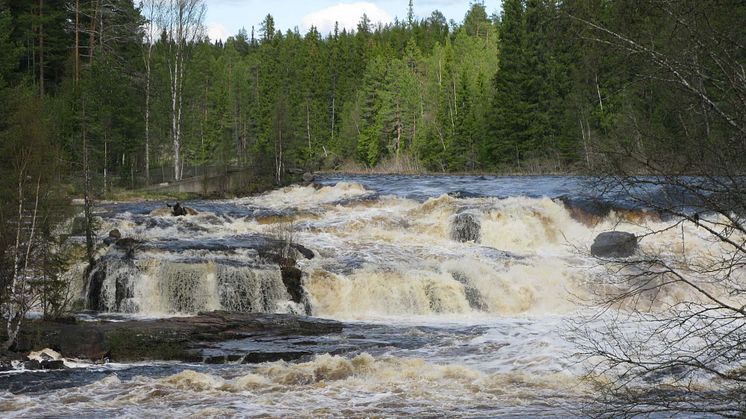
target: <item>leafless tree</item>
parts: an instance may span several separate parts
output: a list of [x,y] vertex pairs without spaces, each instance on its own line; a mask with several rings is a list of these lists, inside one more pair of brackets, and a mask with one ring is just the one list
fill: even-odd
[[28,311],[36,307],[40,297],[37,279],[58,275],[58,271],[53,272],[52,264],[47,264],[49,252],[53,244],[49,228],[63,217],[55,206],[55,193],[51,187],[54,177],[50,157],[52,153],[46,139],[47,132],[44,126],[37,122],[41,107],[41,100],[30,96],[19,95],[8,100],[8,106],[12,111],[7,121],[9,129],[0,139],[0,192],[3,199],[0,203],[0,311],[4,325],[0,333],[0,349],[6,350],[12,346]]
[[171,133],[173,144],[173,151],[175,180],[182,180],[182,161],[181,156],[183,104],[183,88],[186,70],[188,63],[188,54],[190,45],[197,41],[203,34],[203,22],[206,8],[203,0],[164,0],[158,26],[164,30],[168,38],[167,46],[168,50],[167,58],[170,86],[171,112]]
[[[666,130],[653,117],[632,107],[621,111],[617,129],[595,147],[603,153],[597,190],[654,211],[668,221],[638,237],[643,248],[636,256],[622,260],[600,260],[605,272],[597,278],[592,303],[603,308],[592,317],[576,323],[574,337],[591,368],[587,377],[597,390],[586,411],[593,416],[630,416],[678,413],[746,417],[746,224],[746,54],[743,21],[746,11],[734,2],[659,1],[647,0],[635,5],[654,14],[653,25],[642,28],[617,29],[590,16],[574,15],[569,17],[584,28],[583,37],[621,59],[636,62],[636,74],[630,85],[659,88],[671,96],[659,106],[666,111]],[[665,233],[669,238],[665,248],[648,245]],[[686,246],[695,233],[700,246]],[[671,246],[673,231],[679,239]]]
[[160,18],[164,4],[163,0],[145,0],[141,2],[141,8],[147,20],[145,24],[145,38],[143,46],[143,59],[145,66],[145,148],[145,168],[146,184],[150,185],[150,123],[152,75],[152,61],[153,51],[158,35],[158,28],[157,23]]

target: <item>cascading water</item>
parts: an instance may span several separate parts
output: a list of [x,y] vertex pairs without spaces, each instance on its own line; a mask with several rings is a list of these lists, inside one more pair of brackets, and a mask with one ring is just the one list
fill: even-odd
[[[465,417],[533,415],[567,415],[589,389],[582,384],[575,348],[563,335],[563,325],[580,314],[605,269],[587,253],[597,234],[621,229],[642,236],[653,229],[665,231],[639,241],[642,251],[694,261],[720,255],[723,250],[692,222],[666,231],[667,222],[655,215],[619,202],[616,209],[600,211],[577,204],[580,179],[564,178],[419,177],[328,176],[315,186],[294,186],[247,199],[189,202],[199,214],[175,218],[155,204],[117,204],[102,214],[103,231],[116,228],[130,241],[102,248],[96,268],[82,282],[80,294],[91,310],[151,317],[185,315],[214,310],[274,313],[305,313],[346,322],[343,334],[311,342],[307,337],[282,337],[279,341],[241,340],[227,344],[222,350],[302,350],[322,344],[320,352],[337,354],[303,358],[299,363],[276,362],[254,366],[166,366],[122,367],[115,376],[94,378],[72,390],[56,391],[42,398],[10,398],[3,408],[28,416],[71,413],[83,408],[92,415],[153,416],[166,400],[172,413],[199,416],[439,416],[445,411]],[[681,286],[663,288],[652,311],[697,297]],[[80,268],[68,275],[82,275]]]
[[153,259],[134,260],[111,258],[101,260],[90,276],[87,297],[88,308],[105,312],[137,313],[153,315],[182,314],[194,314],[204,311],[222,310],[240,312],[279,312],[283,310],[282,304],[290,300],[279,268],[270,266],[262,267],[232,266],[221,263],[207,262],[203,263],[172,261]]
[[[598,233],[622,226],[637,235],[662,225],[661,221],[640,211],[614,211],[590,224],[560,200],[541,197],[492,198],[486,193],[448,193],[445,189],[424,200],[372,191],[357,183],[341,183],[318,188],[294,186],[253,198],[205,203],[199,215],[175,218],[158,209],[142,208],[135,212],[117,212],[116,207],[104,223],[140,243],[124,249],[112,246],[91,274],[85,287],[87,306],[93,310],[154,315],[187,314],[219,309],[246,312],[303,312],[343,319],[362,319],[373,316],[490,313],[502,315],[564,313],[579,309],[575,299],[584,297],[585,283],[598,267],[583,253]],[[293,301],[279,258],[297,259],[304,301]],[[695,226],[686,226],[688,252],[696,253],[711,245]],[[280,235],[283,243],[293,241],[312,248],[319,257],[307,259],[297,251],[287,256],[276,242]],[[642,244],[650,249],[663,248],[680,239],[676,233],[660,235]]]

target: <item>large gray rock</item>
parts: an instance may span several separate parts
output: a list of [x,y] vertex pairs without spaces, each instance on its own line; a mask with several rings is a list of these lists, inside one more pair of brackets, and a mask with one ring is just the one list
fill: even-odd
[[315,180],[315,176],[311,173],[309,172],[307,172],[302,175],[302,178],[305,183],[310,183],[314,181]]
[[478,242],[481,235],[481,226],[476,216],[470,213],[460,213],[455,216],[452,221],[450,234],[452,240],[460,242]]
[[108,237],[103,240],[106,245],[110,245],[115,243],[120,239],[122,238],[121,232],[117,229],[115,229],[110,231]]
[[591,247],[591,255],[603,258],[623,258],[633,256],[638,247],[637,237],[632,233],[617,231],[612,232],[605,232],[598,235]]

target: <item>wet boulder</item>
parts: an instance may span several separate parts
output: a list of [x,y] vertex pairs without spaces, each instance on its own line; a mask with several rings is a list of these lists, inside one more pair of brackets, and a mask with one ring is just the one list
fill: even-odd
[[315,255],[314,255],[313,251],[299,244],[294,244],[292,247],[301,255],[305,258],[311,260],[309,259],[313,259]]
[[116,243],[119,239],[123,238],[121,232],[117,229],[115,229],[110,231],[108,237],[103,240],[106,245],[110,245]]
[[476,215],[469,213],[460,213],[453,217],[450,234],[452,240],[464,243],[467,242],[477,242],[480,240],[481,232],[481,226]]
[[596,257],[607,258],[624,258],[632,256],[638,248],[638,244],[637,237],[632,233],[617,231],[605,232],[598,235],[591,247],[591,254]]
[[31,371],[38,370],[42,369],[41,364],[38,360],[28,360],[23,362],[23,369]]
[[303,182],[308,183],[310,183],[314,181],[315,180],[315,176],[311,173],[309,172],[305,172],[302,176]]
[[282,280],[292,301],[296,303],[302,303],[304,296],[304,290],[302,286],[302,271],[296,267],[292,266],[283,266],[281,269]]
[[83,216],[76,216],[72,221],[70,231],[70,236],[84,236],[86,231],[86,218]]
[[40,362],[41,369],[44,370],[57,370],[66,369],[66,367],[63,360],[45,360]]

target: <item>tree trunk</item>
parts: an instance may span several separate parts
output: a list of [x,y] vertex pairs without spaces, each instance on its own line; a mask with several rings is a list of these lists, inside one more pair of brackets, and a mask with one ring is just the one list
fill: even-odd
[[44,98],[45,90],[45,86],[44,51],[44,36],[43,13],[43,0],[39,0],[39,66],[39,78],[40,96]]
[[151,69],[150,58],[151,60],[150,50],[152,50],[152,46],[149,47],[148,57],[146,61],[146,89],[145,96],[146,94],[145,103],[145,179],[146,185],[150,186],[150,100],[151,78]]
[[108,157],[108,141],[106,135],[106,133],[104,133],[104,147],[103,182],[103,193],[106,194],[108,190],[108,172],[107,168],[108,164],[107,165]]
[[75,5],[75,43],[74,52],[75,56],[74,79],[76,85],[78,84],[80,77],[80,13],[80,8],[79,1],[81,0],[76,0]]
[[312,142],[310,126],[310,109],[308,101],[306,103],[307,118],[306,122],[307,134],[308,147],[309,165],[311,164],[312,152]]
[[93,201],[91,195],[91,180],[89,162],[89,154],[87,140],[87,127],[85,121],[85,102],[83,105],[83,127],[82,131],[83,147],[83,159],[84,181],[84,214],[85,220],[86,252],[89,264],[89,272],[95,264],[94,253],[93,230],[93,215],[92,211]]
[[94,8],[91,21],[91,28],[89,36],[89,64],[92,64],[94,56],[95,44],[95,36],[98,18],[99,8],[99,1],[97,0],[93,2]]
[[335,107],[335,103],[336,99],[334,94],[332,97],[332,105],[331,126],[331,140],[332,144],[334,143],[335,129],[335,113],[336,111]]

